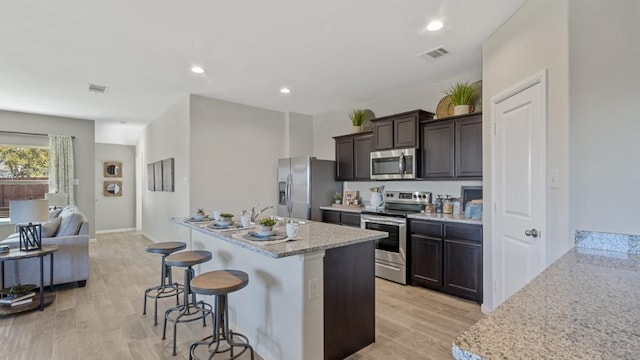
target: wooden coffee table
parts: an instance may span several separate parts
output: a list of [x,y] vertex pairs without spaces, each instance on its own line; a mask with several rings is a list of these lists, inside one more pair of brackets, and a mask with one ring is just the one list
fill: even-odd
[[37,308],[39,306],[41,312],[44,308],[44,306],[52,302],[55,298],[55,294],[50,293],[45,296],[44,291],[44,277],[43,264],[45,256],[50,255],[50,292],[53,292],[53,270],[54,258],[53,253],[59,249],[59,246],[50,245],[48,246],[44,246],[39,250],[21,251],[18,249],[11,249],[8,253],[0,254],[0,261],[1,265],[0,269],[1,273],[1,287],[3,290],[5,286],[4,271],[4,265],[5,261],[17,260],[36,257],[39,257],[40,270],[39,299],[27,304],[19,305],[14,307],[8,306],[0,306],[0,315],[12,314]]

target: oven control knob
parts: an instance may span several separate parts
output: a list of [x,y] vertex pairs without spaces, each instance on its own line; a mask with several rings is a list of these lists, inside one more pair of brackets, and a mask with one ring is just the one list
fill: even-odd
[[414,195],[412,196],[414,199],[418,197],[417,196],[416,194],[412,194]]
[[426,194],[422,194],[421,198],[422,196],[422,199],[426,199]]

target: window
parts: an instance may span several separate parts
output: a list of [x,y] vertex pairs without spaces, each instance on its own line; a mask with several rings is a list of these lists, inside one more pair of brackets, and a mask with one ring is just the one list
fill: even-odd
[[47,147],[14,145],[0,145],[0,218],[9,218],[9,205],[11,200],[38,199],[44,199],[48,189],[49,159],[49,151]]

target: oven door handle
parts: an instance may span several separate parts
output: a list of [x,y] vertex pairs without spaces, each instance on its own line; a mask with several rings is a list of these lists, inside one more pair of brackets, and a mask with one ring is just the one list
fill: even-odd
[[379,218],[369,218],[365,219],[362,219],[363,222],[368,223],[374,223],[387,225],[396,226],[401,226],[406,225],[406,221],[397,221]]

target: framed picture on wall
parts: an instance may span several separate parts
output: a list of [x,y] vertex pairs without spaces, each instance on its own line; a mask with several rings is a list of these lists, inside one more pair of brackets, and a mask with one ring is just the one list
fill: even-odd
[[121,162],[111,161],[107,161],[109,162],[104,162],[103,167],[103,176],[109,178],[114,177],[118,178],[122,177],[122,164]]
[[155,180],[154,169],[154,165],[155,164],[151,163],[147,165],[147,180],[148,190],[151,191],[155,191]]
[[162,161],[162,191],[174,192],[174,158],[170,158]]
[[162,161],[158,161],[154,162],[154,187],[155,191],[162,191],[163,189],[162,167]]
[[104,181],[103,190],[103,195],[106,197],[122,196],[122,182],[120,181]]

